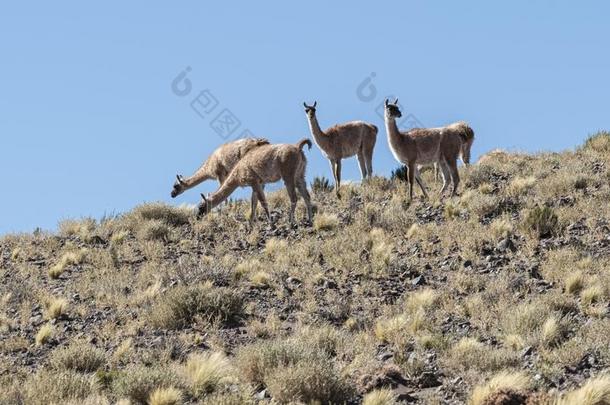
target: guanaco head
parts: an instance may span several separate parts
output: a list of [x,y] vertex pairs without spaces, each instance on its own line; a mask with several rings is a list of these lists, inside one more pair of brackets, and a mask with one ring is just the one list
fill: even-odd
[[465,165],[469,165],[470,164],[471,154],[471,149],[474,139],[475,138],[471,138],[462,143],[461,152],[461,154],[462,160]]
[[460,152],[462,160],[465,165],[469,165],[471,156],[471,148],[475,138],[474,132],[470,126],[466,123],[461,121],[453,125],[457,126],[462,143]]
[[388,99],[385,100],[385,113],[388,118],[399,118],[403,115],[401,114],[398,104],[398,98],[396,98],[394,102],[390,103]]
[[202,193],[201,194],[201,200],[197,207],[197,217],[198,219],[208,214],[211,210],[211,204],[207,197]]
[[173,188],[171,192],[171,197],[174,198],[181,194],[182,193],[186,190],[186,184],[182,176],[178,174],[177,176],[176,174],[176,180],[173,186]]
[[303,104],[305,108],[305,113],[306,113],[308,117],[312,118],[315,116],[317,101],[314,101],[314,104],[310,106],[308,106],[304,101]]

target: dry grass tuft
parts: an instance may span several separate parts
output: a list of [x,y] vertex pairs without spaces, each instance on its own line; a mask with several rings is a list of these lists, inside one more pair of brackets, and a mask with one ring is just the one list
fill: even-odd
[[192,213],[188,209],[184,208],[175,207],[161,203],[149,203],[136,207],[130,214],[130,219],[137,222],[142,221],[159,221],[171,227],[176,227],[188,224]]
[[148,405],[179,405],[183,403],[182,392],[178,389],[171,387],[166,388],[158,388],[152,392],[148,401]]
[[268,287],[271,281],[271,275],[268,273],[264,271],[259,271],[250,275],[250,282],[251,282],[253,286],[257,287],[262,288]]
[[413,223],[408,230],[406,235],[408,239],[412,239],[418,236],[421,232],[421,228],[417,223]]
[[168,329],[178,329],[190,325],[197,317],[211,323],[215,322],[228,323],[234,322],[242,315],[243,305],[241,293],[225,287],[215,287],[210,283],[204,283],[193,286],[180,286],[172,289],[158,296],[149,315],[151,321],[155,326]]
[[557,405],[571,405],[575,404],[582,405],[606,405],[610,404],[610,375],[606,375],[595,378],[593,378],[588,381],[580,388],[558,399],[555,403]]
[[66,252],[61,258],[59,262],[51,267],[48,272],[49,276],[53,279],[57,279],[66,269],[69,266],[81,264],[84,259],[86,255],[86,250],[82,249],[77,252]]
[[406,336],[405,332],[408,327],[408,318],[404,315],[399,315],[397,316],[380,320],[376,322],[374,331],[377,338],[382,342],[391,343],[403,340]]
[[140,240],[150,241],[159,240],[163,241],[168,239],[171,233],[170,227],[160,220],[151,220],[144,223],[140,228],[137,235]]
[[284,253],[288,248],[288,242],[284,240],[276,238],[272,238],[266,241],[264,252],[267,255],[272,258]]
[[558,234],[560,230],[558,217],[552,208],[545,206],[541,207],[537,206],[527,211],[524,222],[525,229],[531,233],[534,237],[543,238],[550,237]]
[[425,289],[411,293],[408,297],[406,302],[406,306],[407,310],[411,313],[415,313],[419,310],[428,311],[436,306],[439,302],[439,294],[431,288],[425,288]]
[[509,218],[502,217],[495,220],[490,224],[490,229],[493,236],[496,240],[509,237],[513,232],[513,226]]
[[365,405],[393,405],[397,404],[397,395],[390,389],[379,389],[368,393],[364,396],[362,404]]
[[340,403],[351,397],[350,389],[329,360],[317,360],[311,361],[302,361],[276,369],[270,374],[266,384],[272,397],[280,403],[300,402],[305,403]]
[[601,131],[589,137],[581,148],[583,150],[589,150],[600,153],[604,154],[610,152],[610,133],[607,131]]
[[507,191],[510,196],[518,197],[530,190],[536,183],[536,178],[533,176],[526,177],[518,177],[512,180],[508,187]]
[[91,394],[99,389],[94,379],[91,375],[77,373],[73,371],[40,370],[32,378],[27,381],[23,388],[23,403],[30,405],[66,404],[71,403],[85,404],[87,399]]
[[566,292],[570,294],[578,294],[583,288],[585,284],[585,277],[581,271],[576,271],[576,272],[568,276],[565,283]]
[[110,241],[111,243],[116,246],[123,244],[129,235],[129,232],[125,230],[119,230],[115,232],[111,235]]
[[82,342],[73,342],[67,347],[55,349],[50,357],[50,366],[59,370],[71,370],[84,373],[94,372],[105,364],[105,352],[88,343]]
[[49,300],[49,301],[45,303],[46,311],[45,313],[46,319],[56,319],[65,314],[68,308],[68,301],[63,298],[54,298]]
[[469,400],[469,405],[484,405],[488,399],[494,394],[503,391],[509,393],[525,393],[531,388],[531,382],[528,376],[522,373],[510,373],[504,372],[497,375],[484,384],[475,387]]
[[602,301],[605,297],[605,287],[599,284],[594,285],[590,286],[582,291],[580,295],[582,303],[588,306]]
[[564,336],[564,328],[559,319],[555,316],[551,316],[546,320],[542,326],[541,333],[541,340],[544,345],[548,346],[552,346],[556,345],[561,341]]
[[234,271],[233,276],[235,280],[240,280],[247,276],[255,273],[264,271],[264,268],[260,260],[256,259],[252,259],[250,260],[246,260],[240,263],[236,266]]
[[114,394],[120,398],[125,398],[136,404],[147,404],[153,392],[158,389],[166,389],[179,387],[183,386],[180,379],[168,366],[147,367],[141,366],[132,366],[119,373],[112,378],[111,384],[111,388]]
[[36,335],[35,338],[35,342],[37,346],[40,346],[46,343],[52,338],[54,333],[54,329],[52,325],[48,324],[44,324],[39,330]]
[[325,213],[318,213],[315,217],[313,226],[315,230],[322,231],[329,231],[333,230],[337,228],[339,224],[339,219],[336,215]]
[[188,360],[185,366],[185,373],[189,382],[190,387],[192,394],[196,397],[202,397],[219,389],[222,384],[231,380],[232,369],[228,360],[223,353],[216,352],[214,353],[206,353],[199,355],[192,355]]

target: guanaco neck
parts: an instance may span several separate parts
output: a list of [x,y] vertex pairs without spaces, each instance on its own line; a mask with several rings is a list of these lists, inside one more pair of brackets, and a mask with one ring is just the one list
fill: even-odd
[[307,114],[308,123],[314,140],[318,146],[324,149],[327,147],[328,143],[327,136],[321,129],[318,122],[315,112],[311,117]]
[[396,119],[387,115],[385,117],[385,123],[388,141],[388,142],[392,148],[399,148],[401,141],[402,137],[399,130],[397,126]]
[[207,165],[203,164],[193,175],[185,179],[183,179],[182,184],[185,190],[191,189],[196,186],[205,181],[216,178],[212,175],[211,175],[207,169]]
[[208,209],[213,209],[214,208],[226,200],[235,190],[239,185],[237,179],[230,177],[223,183],[217,191],[213,193],[207,198],[208,202]]

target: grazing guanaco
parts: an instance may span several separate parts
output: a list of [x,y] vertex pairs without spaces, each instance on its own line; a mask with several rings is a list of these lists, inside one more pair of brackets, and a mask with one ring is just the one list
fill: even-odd
[[329,160],[335,181],[335,191],[339,197],[339,192],[341,177],[341,163],[342,159],[348,158],[356,155],[358,158],[361,174],[363,180],[372,176],[373,168],[372,161],[378,130],[377,126],[361,121],[354,121],[336,125],[323,131],[320,128],[316,115],[316,110],[317,102],[310,106],[304,102],[305,111],[308,121],[311,133],[315,142],[321,150],[324,156]]
[[309,139],[303,139],[295,145],[289,144],[283,144],[263,145],[253,150],[238,162],[218,190],[207,197],[201,193],[202,199],[198,206],[198,218],[204,215],[224,201],[239,187],[251,187],[252,191],[250,224],[255,221],[257,204],[260,202],[269,221],[272,221],[264,192],[264,184],[273,183],[283,179],[291,204],[289,219],[292,225],[294,221],[294,214],[297,203],[297,189],[304,200],[307,209],[308,221],[312,221],[312,207],[305,179],[305,174],[307,162],[303,149],[304,144],[311,148],[312,144]]
[[244,138],[223,145],[216,149],[210,156],[192,176],[185,178],[178,174],[171,193],[173,199],[187,190],[192,188],[207,180],[217,179],[221,185],[238,161],[246,155],[252,150],[260,146],[269,144],[268,139],[258,138]]

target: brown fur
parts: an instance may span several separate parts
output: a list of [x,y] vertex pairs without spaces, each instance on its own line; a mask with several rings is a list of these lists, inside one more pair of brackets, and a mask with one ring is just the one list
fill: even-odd
[[[462,121],[451,124],[445,128],[451,129],[451,134],[458,136],[462,143],[460,150],[460,157],[463,163],[468,166],[470,164],[471,154],[471,149],[475,138],[473,129],[465,122]],[[434,174],[435,180],[438,180],[439,165],[435,161],[434,165]]]
[[418,183],[423,193],[427,198],[427,192],[417,169],[417,165],[426,165],[438,162],[443,173],[444,184],[441,190],[441,194],[445,192],[450,177],[453,186],[452,194],[456,196],[459,183],[459,173],[457,167],[457,160],[461,152],[462,144],[462,138],[459,134],[463,132],[462,123],[439,128],[418,128],[400,133],[395,120],[402,115],[397,104],[397,100],[392,104],[386,100],[385,121],[389,145],[396,159],[408,167],[409,197],[413,199],[413,190],[414,180]]
[[257,204],[260,202],[269,220],[271,220],[270,214],[264,192],[264,184],[273,183],[283,179],[291,202],[290,223],[294,223],[294,214],[297,203],[297,189],[305,201],[309,222],[312,218],[312,207],[305,179],[305,173],[307,161],[302,148],[307,145],[311,148],[312,144],[309,139],[303,139],[295,145],[287,144],[263,145],[253,150],[238,162],[219,189],[206,198],[202,193],[202,201],[198,207],[198,215],[200,216],[207,213],[224,201],[232,194],[237,187],[251,187],[253,191],[251,203],[252,207],[251,222],[255,221]]
[[335,190],[338,195],[341,178],[341,160],[347,158],[354,156],[358,157],[362,178],[363,180],[372,176],[373,167],[372,164],[373,153],[377,138],[378,128],[374,125],[361,121],[354,121],[333,126],[325,131],[322,131],[317,120],[315,107],[317,103],[311,106],[304,103],[306,113],[311,133],[315,142],[321,150],[324,156],[329,160],[335,181]]
[[173,186],[171,194],[172,198],[176,198],[175,197],[207,180],[217,179],[221,185],[237,163],[241,159],[252,150],[260,146],[269,144],[268,139],[258,138],[244,138],[223,145],[216,149],[210,156],[194,174],[188,178],[184,178],[180,175],[176,175],[177,179]]

